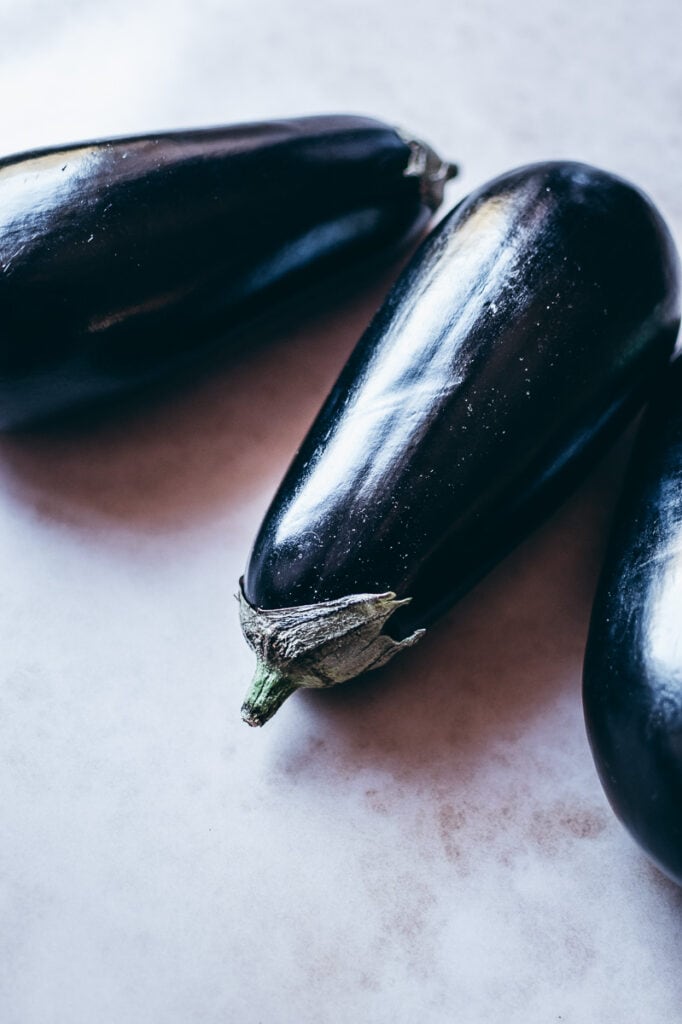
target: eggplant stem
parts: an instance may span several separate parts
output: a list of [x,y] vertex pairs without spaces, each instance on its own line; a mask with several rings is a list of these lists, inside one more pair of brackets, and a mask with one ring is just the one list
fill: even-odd
[[249,691],[241,709],[241,715],[244,722],[253,727],[260,727],[271,718],[284,702],[299,686],[277,670],[258,662]]
[[407,165],[404,172],[404,176],[418,178],[421,196],[424,202],[434,213],[443,201],[445,184],[459,173],[458,165],[443,159],[427,144],[421,140],[415,138],[401,129],[397,129],[397,133],[409,148],[410,153]]

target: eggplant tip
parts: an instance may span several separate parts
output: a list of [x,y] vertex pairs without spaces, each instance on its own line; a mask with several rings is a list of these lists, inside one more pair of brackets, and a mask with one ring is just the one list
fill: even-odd
[[252,727],[261,727],[267,719],[262,718],[249,703],[245,702],[242,706],[241,711],[242,720],[248,725]]
[[251,727],[259,727],[263,725],[271,718],[284,702],[299,687],[285,676],[269,667],[259,663],[255,672],[250,689],[242,705],[241,712],[242,720]]
[[419,179],[421,196],[424,203],[434,212],[439,208],[443,201],[445,184],[459,174],[459,166],[442,158],[431,146],[401,129],[397,129],[398,135],[409,148],[410,153],[408,162],[404,172],[405,176]]

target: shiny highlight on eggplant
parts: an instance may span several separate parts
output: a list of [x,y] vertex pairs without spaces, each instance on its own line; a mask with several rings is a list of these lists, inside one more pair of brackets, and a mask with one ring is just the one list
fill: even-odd
[[583,701],[589,741],[602,784],[616,815],[657,866],[682,886],[682,361],[678,358],[661,390],[656,395],[640,429],[618,508],[592,615],[583,676]]

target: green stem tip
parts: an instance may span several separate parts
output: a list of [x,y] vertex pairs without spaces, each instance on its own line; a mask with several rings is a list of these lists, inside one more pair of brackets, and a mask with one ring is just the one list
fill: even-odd
[[256,669],[249,691],[241,709],[241,715],[244,722],[253,727],[261,726],[271,718],[284,702],[300,686],[276,670],[268,667],[259,662]]

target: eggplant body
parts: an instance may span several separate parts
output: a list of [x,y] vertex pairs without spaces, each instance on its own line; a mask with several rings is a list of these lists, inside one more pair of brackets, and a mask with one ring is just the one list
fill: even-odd
[[[553,161],[508,172],[470,195],[424,241],[356,348],[299,451],[264,520],[249,559],[241,590],[242,625],[259,661],[256,680],[242,712],[250,724],[260,724],[295,685],[330,685],[358,672],[359,659],[346,653],[355,644],[368,652],[367,669],[384,663],[400,647],[410,643],[559,503],[642,400],[653,377],[669,358],[679,321],[679,267],[673,242],[661,217],[643,193],[617,177],[582,164]],[[370,644],[369,618],[377,626],[379,646]],[[297,607],[303,613],[303,633],[294,619]]]
[[13,427],[104,396],[121,394],[197,355],[243,326],[279,293],[366,253],[397,242],[418,228],[441,200],[443,180],[455,172],[421,144],[404,140],[394,129],[375,120],[351,116],[324,116],[109,140],[20,154],[0,161],[0,428]]
[[590,743],[602,784],[615,813],[656,864],[676,882],[682,885],[682,361],[678,360],[647,413],[636,444],[616,518],[593,610],[584,669],[584,709]]

